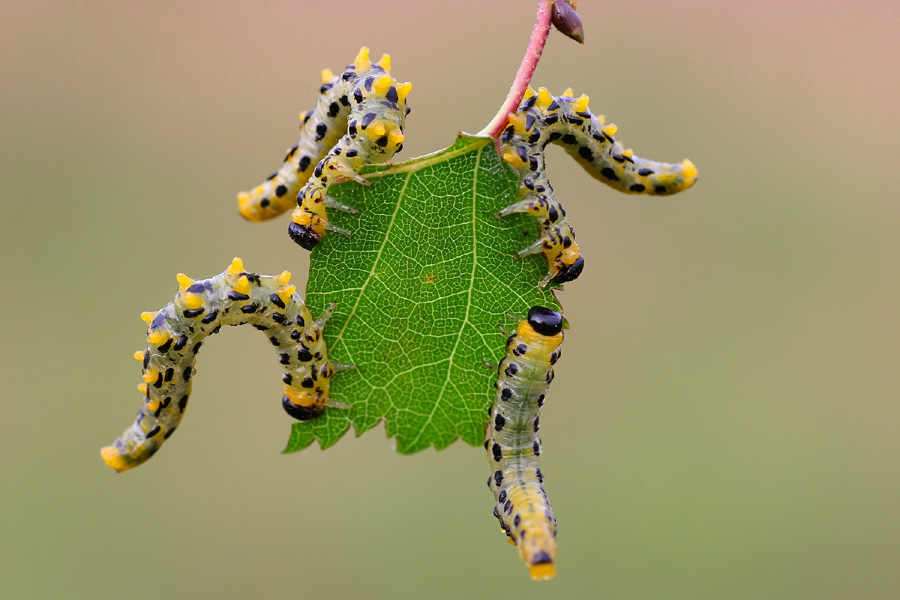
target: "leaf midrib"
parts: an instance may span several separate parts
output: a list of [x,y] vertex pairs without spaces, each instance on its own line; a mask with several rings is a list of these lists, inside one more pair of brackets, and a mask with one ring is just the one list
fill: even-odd
[[469,323],[469,317],[472,304],[472,293],[474,288],[475,276],[478,265],[478,258],[477,207],[478,181],[481,158],[483,154],[483,147],[478,150],[475,161],[471,200],[472,220],[471,218],[473,239],[472,250],[472,265],[467,293],[466,310],[465,315],[461,323],[457,337],[449,358],[445,380],[429,414],[415,438],[408,445],[413,448],[417,445],[419,440],[431,424],[434,416],[442,402],[447,386],[451,381],[454,362],[457,350],[462,339],[465,329]]

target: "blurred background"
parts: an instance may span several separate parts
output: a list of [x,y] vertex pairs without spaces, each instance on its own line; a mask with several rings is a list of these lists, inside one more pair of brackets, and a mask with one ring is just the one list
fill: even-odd
[[285,236],[286,219],[252,225],[237,217],[235,195],[261,182],[296,140],[297,114],[314,106],[321,68],[341,69],[365,43],[376,57],[389,51],[397,78],[414,82],[404,159],[451,144],[458,130],[477,131],[489,121],[505,96],[530,35],[536,2],[455,0],[444,1],[196,3],[4,2],[0,29],[2,192],[0,239],[3,259],[0,454],[0,597],[6,598],[667,598],[900,599],[900,168],[898,104],[900,84],[900,4],[887,0],[714,3],[691,0],[581,1],[585,46],[553,33],[533,82],[559,93],[569,85],[591,96],[591,108],[619,125],[619,138],[640,155],[657,160],[693,159],[701,175],[696,188],[669,199],[620,195],[594,181],[559,149],[549,150],[549,173],[578,233],[588,267],[560,296],[572,327],[542,421],[543,470],[560,525],[558,577],[534,584],[492,517],[484,451],[457,443],[446,451],[397,456],[381,427],[356,440],[350,435],[332,449],[281,456],[291,422],[279,407],[279,366],[266,342],[252,330],[232,329],[204,348],[188,416],[161,453],[137,470],[116,476],[97,454],[131,422],[140,402],[134,351],[146,345],[140,311],[157,309],[173,297],[179,270],[200,278],[219,273],[236,254],[259,273],[291,269],[302,287],[309,257]]

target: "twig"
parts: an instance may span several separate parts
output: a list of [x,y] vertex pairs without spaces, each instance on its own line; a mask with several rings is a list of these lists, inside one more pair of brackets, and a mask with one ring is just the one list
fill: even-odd
[[538,62],[542,54],[551,26],[552,11],[554,0],[540,0],[534,27],[529,44],[507,97],[500,109],[491,121],[479,134],[492,137],[496,140],[502,130],[506,127],[509,114],[515,112],[522,100],[524,93],[530,82]]

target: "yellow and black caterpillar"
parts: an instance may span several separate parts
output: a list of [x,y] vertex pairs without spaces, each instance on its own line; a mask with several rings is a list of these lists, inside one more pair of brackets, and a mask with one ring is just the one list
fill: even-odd
[[499,143],[504,158],[518,171],[520,178],[520,200],[494,215],[501,217],[517,212],[529,213],[539,220],[541,232],[539,240],[518,253],[515,258],[543,251],[550,269],[538,286],[543,287],[551,280],[560,284],[576,279],[582,271],[584,262],[562,205],[554,193],[545,171],[544,148],[551,142],[558,143],[594,177],[620,191],[637,194],[670,195],[691,187],[697,179],[697,168],[687,159],[678,164],[651,161],[635,156],[632,150],[626,149],[614,138],[617,128],[612,124],[606,125],[604,117],[592,115],[588,107],[589,98],[585,94],[576,99],[570,88],[561,96],[553,98],[544,87],[536,93],[529,87],[520,108],[508,117],[509,124],[500,136]]
[[282,166],[263,183],[252,190],[238,194],[240,214],[252,222],[270,219],[284,212],[296,202],[288,234],[297,243],[308,250],[316,246],[327,229],[348,233],[333,226],[327,221],[326,206],[355,213],[352,208],[337,202],[326,194],[330,185],[340,179],[352,179],[364,182],[358,175],[359,168],[366,164],[387,162],[402,148],[404,124],[409,108],[406,101],[412,83],[400,83],[390,75],[390,56],[384,55],[376,65],[369,60],[369,48],[362,47],[356,59],[337,77],[328,69],[323,71],[319,99],[314,109],[301,114],[300,138],[297,144],[288,150]]
[[173,301],[157,312],[142,313],[142,318],[148,322],[148,349],[134,353],[141,362],[143,383],[138,386],[143,396],[143,404],[134,423],[111,445],[102,449],[101,454],[106,464],[120,473],[149,459],[175,431],[187,406],[197,353],[206,337],[219,332],[222,325],[250,324],[264,332],[277,351],[284,370],[282,406],[288,414],[301,421],[316,417],[329,402],[329,382],[335,372],[354,366],[329,362],[322,331],[333,310],[333,305],[315,321],[290,280],[290,273],[286,271],[276,276],[267,276],[245,271],[241,260],[237,257],[224,272],[210,279],[195,281],[183,274],[178,274],[179,289]]
[[561,356],[563,319],[559,312],[540,306],[534,306],[507,341],[506,354],[498,367],[497,390],[487,429],[485,444],[492,473],[487,482],[496,499],[494,514],[511,542],[518,546],[520,556],[528,566],[532,579],[548,579],[554,577],[557,552],[556,537],[556,520],[544,489],[538,458],[541,453],[541,443],[538,436],[540,411],[553,376],[553,366]]

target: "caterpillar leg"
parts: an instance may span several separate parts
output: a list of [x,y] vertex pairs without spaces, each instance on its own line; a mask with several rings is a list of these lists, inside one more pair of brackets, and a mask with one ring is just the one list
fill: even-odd
[[370,186],[373,184],[369,180],[359,175],[359,174],[354,173],[346,176],[345,175],[345,179],[353,180],[355,182],[365,186]]
[[136,466],[150,458],[175,431],[187,406],[193,378],[196,373],[196,355],[206,338],[220,331],[223,325],[251,325],[264,332],[276,350],[283,370],[282,403],[288,413],[296,418],[309,419],[320,414],[324,406],[330,405],[329,392],[330,380],[338,370],[328,359],[322,329],[333,307],[317,320],[313,319],[303,300],[290,283],[290,273],[286,271],[274,277],[245,271],[241,260],[236,258],[224,272],[210,279],[196,281],[182,274],[178,274],[179,290],[173,300],[159,311],[141,315],[148,323],[148,347],[134,356],[141,361],[143,382],[139,387],[144,400],[135,421],[112,445],[102,449],[101,454],[107,465],[120,472]]
[[[514,255],[515,259],[530,255],[548,251],[553,252],[553,245],[549,240],[545,240],[543,237],[537,241]],[[552,259],[548,259],[548,264],[551,264],[550,269],[538,283],[538,288],[543,288],[557,275],[559,267],[555,268]],[[548,246],[545,248],[545,243]]]
[[354,208],[348,205],[341,203],[334,199],[329,196],[325,196],[325,204],[326,208],[333,208],[345,212],[352,214],[358,214],[358,211]]
[[494,217],[501,218],[516,213],[526,213],[535,214],[539,212],[539,207],[535,201],[531,200],[523,200],[508,206],[494,214]]
[[[358,368],[357,364],[338,362],[331,362],[332,374],[336,374],[348,370],[352,370]],[[337,409],[348,410],[352,408],[352,406],[347,404],[338,402],[332,399],[328,398],[325,403],[324,406]]]
[[553,366],[560,357],[563,320],[559,312],[536,305],[507,340],[505,355],[498,367],[497,390],[485,438],[485,447],[492,472],[487,482],[495,497],[496,503],[493,513],[510,542],[518,547],[519,555],[528,567],[532,579],[548,579],[554,577],[557,552],[556,535],[557,527],[551,506],[543,487],[543,476],[537,460],[541,453],[541,444],[538,436],[540,413],[553,373]]
[[315,327],[322,329],[333,314],[337,304],[333,302],[314,322]]
[[513,257],[517,259],[528,255],[535,254],[539,253],[543,251],[543,240],[539,238],[539,240],[517,252]]
[[329,222],[325,222],[325,229],[328,231],[333,231],[342,235],[351,236],[352,232],[348,230],[339,227]]

